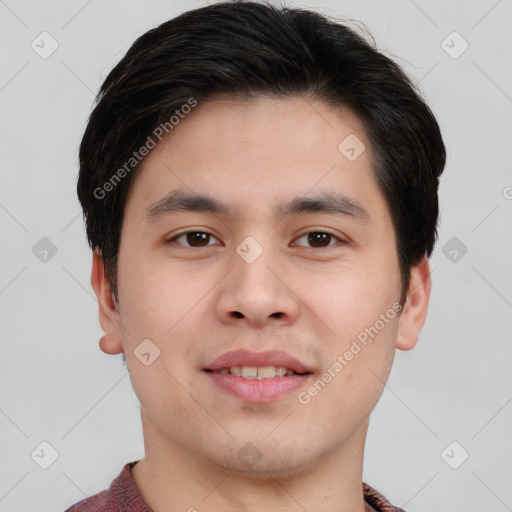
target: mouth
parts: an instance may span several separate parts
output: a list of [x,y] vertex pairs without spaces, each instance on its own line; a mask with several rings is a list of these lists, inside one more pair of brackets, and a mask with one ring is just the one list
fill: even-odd
[[279,399],[304,385],[313,374],[312,369],[284,352],[278,351],[254,352],[243,350],[236,350],[224,354],[212,362],[204,370],[214,383],[223,391],[249,402],[266,402]]
[[234,366],[223,368],[217,371],[206,369],[204,370],[208,372],[223,374],[228,374],[247,379],[265,380],[270,379],[281,378],[293,375],[308,375],[310,372],[299,373],[290,368],[288,368],[281,366],[275,366],[271,365],[262,367],[250,366]]

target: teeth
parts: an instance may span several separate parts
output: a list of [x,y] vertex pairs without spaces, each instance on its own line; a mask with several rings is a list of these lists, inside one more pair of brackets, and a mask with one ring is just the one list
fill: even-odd
[[276,372],[276,368],[273,366],[265,366],[267,367],[262,367],[258,368],[257,373],[258,377],[265,379],[268,378],[275,378],[277,373]]
[[232,367],[229,369],[231,374],[238,376],[241,376],[241,368],[239,367]]
[[[283,367],[279,367],[276,369],[276,373],[278,377],[281,377],[286,375],[287,371],[287,369]],[[292,373],[294,373],[293,370]]]
[[249,379],[269,379],[277,377],[281,377],[296,374],[293,370],[284,367],[266,366],[265,367],[233,366],[234,367],[220,369],[220,373],[226,374],[230,373],[233,375]]
[[258,368],[254,367],[249,367],[243,366],[241,369],[241,376],[245,378],[256,378],[258,375]]

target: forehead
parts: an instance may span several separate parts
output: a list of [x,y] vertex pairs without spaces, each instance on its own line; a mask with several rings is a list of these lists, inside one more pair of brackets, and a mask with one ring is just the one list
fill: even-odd
[[[259,159],[266,157],[269,164],[286,159],[309,157],[319,159],[320,153],[326,153],[336,160],[340,155],[339,145],[348,135],[355,135],[362,142],[368,142],[361,122],[356,114],[351,109],[342,107],[334,109],[325,103],[311,98],[290,96],[282,97],[259,96],[248,100],[221,99],[205,102],[199,105],[175,127],[168,141],[167,147],[192,146],[216,153],[219,158],[233,156],[233,152],[244,150],[242,155],[247,161],[256,152]],[[205,155],[195,152],[188,155],[188,160]],[[151,163],[151,154],[147,161]]]
[[269,203],[272,197],[304,195],[310,191],[336,192],[356,194],[362,199],[370,192],[378,193],[371,167],[370,145],[361,122],[357,115],[348,108],[333,108],[322,101],[299,97],[259,97],[248,100],[221,99],[199,103],[191,113],[183,117],[173,129],[169,137],[161,142],[143,161],[132,185],[128,200],[147,205],[154,202],[176,187],[196,193],[208,191],[226,202],[239,201],[240,206],[251,208],[246,199],[251,198],[251,203]]

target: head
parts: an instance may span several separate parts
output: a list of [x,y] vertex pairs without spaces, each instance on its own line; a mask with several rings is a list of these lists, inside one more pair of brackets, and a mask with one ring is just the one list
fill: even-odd
[[[228,2],[189,11],[142,35],[105,79],[81,143],[78,192],[94,257],[92,281],[100,306],[100,321],[106,334],[101,349],[112,354],[124,352],[145,417],[170,440],[206,455],[207,459],[230,468],[236,466],[236,448],[251,440],[266,457],[267,468],[302,466],[313,456],[322,456],[363,426],[377,401],[390,368],[395,348],[412,349],[425,319],[430,288],[428,259],[434,247],[438,217],[438,179],[445,165],[445,149],[436,119],[416,88],[398,65],[377,50],[370,37],[313,12],[250,2]],[[244,401],[209,386],[208,365],[221,353],[241,348],[257,351],[272,348],[286,351],[308,364],[309,382],[299,399],[290,395],[263,404]],[[195,430],[170,420],[179,416],[185,422],[212,421],[189,395],[197,397],[204,409],[214,409],[220,395],[225,399],[219,409],[222,426],[212,422],[206,440],[198,440]],[[280,416],[276,411],[283,402],[297,409],[296,418],[304,427],[302,434],[285,425],[271,438],[263,437]],[[151,365],[142,364],[134,352],[146,338],[160,353]],[[306,450],[300,440],[311,438],[314,419],[324,417],[318,443]],[[306,391],[328,372],[321,391]],[[296,451],[284,457],[286,443]],[[349,351],[353,354],[341,362],[337,357]],[[243,258],[243,250],[251,252],[254,258]]]

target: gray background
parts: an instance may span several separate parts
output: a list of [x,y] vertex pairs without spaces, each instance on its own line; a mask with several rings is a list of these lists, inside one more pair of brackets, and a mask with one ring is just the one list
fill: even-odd
[[[90,285],[91,254],[86,243],[80,208],[75,194],[77,149],[97,88],[137,36],[182,11],[206,4],[200,1],[28,1],[0,0],[0,131],[1,158],[0,221],[2,240],[0,271],[1,358],[0,369],[0,512],[55,512],[108,487],[126,462],[142,458],[144,451],[138,404],[120,355],[110,357],[100,351],[97,304]],[[380,48],[397,60],[420,85],[441,125],[449,155],[440,190],[442,217],[438,246],[432,258],[433,293],[427,323],[414,351],[397,353],[391,377],[372,418],[367,444],[364,478],[397,505],[414,512],[512,510],[512,374],[511,370],[512,342],[512,150],[512,0],[447,1],[321,1],[287,2],[291,5],[311,7],[327,14],[362,20],[372,32]],[[52,42],[38,36],[46,30],[60,46],[46,59],[31,48],[32,41],[47,52]],[[57,254],[44,254],[45,236],[56,246]],[[48,442],[59,456],[46,470],[39,465],[51,462],[51,448],[40,443]],[[459,56],[466,40],[470,47]],[[466,450],[470,457],[460,466]]]

